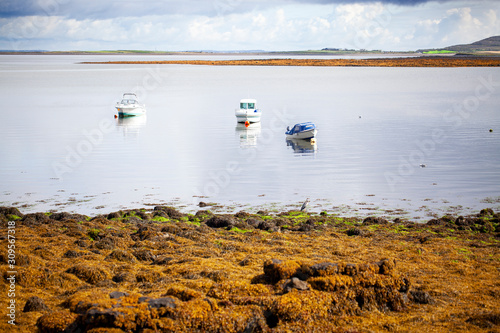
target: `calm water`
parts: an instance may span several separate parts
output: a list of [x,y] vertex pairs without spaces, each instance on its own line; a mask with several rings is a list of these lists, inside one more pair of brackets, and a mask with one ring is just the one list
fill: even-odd
[[[19,205],[23,211],[73,211],[92,215],[124,208],[135,208],[155,204],[169,204],[186,211],[195,211],[200,200],[225,205],[224,210],[281,209],[298,208],[307,197],[311,198],[310,210],[336,212],[344,215],[395,214],[387,210],[401,209],[405,217],[427,219],[433,214],[454,210],[465,213],[487,207],[500,208],[500,68],[395,68],[227,67],[172,65],[82,65],[79,61],[112,60],[117,57],[96,56],[0,56],[1,119],[0,124],[0,205]],[[114,106],[124,92],[136,92],[147,108],[147,116],[114,120]],[[262,122],[247,129],[236,124],[234,113],[240,98],[256,98],[263,113]],[[284,132],[285,128],[301,121],[314,121],[318,126],[317,146],[298,142],[286,142]]]

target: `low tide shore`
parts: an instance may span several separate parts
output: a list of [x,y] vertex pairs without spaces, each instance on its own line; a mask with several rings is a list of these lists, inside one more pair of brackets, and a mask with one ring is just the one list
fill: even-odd
[[207,65],[232,66],[331,66],[354,67],[496,67],[500,66],[500,57],[484,57],[472,56],[454,57],[448,56],[444,57],[440,56],[423,56],[416,57],[356,59],[261,59],[236,60],[219,60],[215,61],[209,60],[183,60],[127,61],[89,62],[84,62],[81,64],[164,64]]
[[500,214],[488,208],[472,216],[445,216],[431,220],[424,224],[397,219],[389,221],[379,217],[345,218],[330,214],[311,214],[299,211],[215,214],[205,209],[189,215],[168,206],[157,206],[151,209],[122,210],[93,217],[61,212],[24,214],[15,207],[0,207],[0,221],[2,229],[1,269],[3,278],[1,300],[7,314],[0,323],[0,331],[10,331],[14,322],[18,331],[63,332],[383,332],[387,331],[408,332],[428,331],[437,332],[500,332]]

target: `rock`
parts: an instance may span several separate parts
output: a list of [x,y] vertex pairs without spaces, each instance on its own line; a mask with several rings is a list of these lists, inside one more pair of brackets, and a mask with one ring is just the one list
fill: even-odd
[[359,236],[363,235],[364,232],[361,229],[357,228],[353,227],[355,228],[349,228],[351,229],[347,230],[346,234],[349,236]]
[[121,272],[113,276],[112,281],[117,283],[130,282],[136,282],[136,278],[135,277],[132,273],[128,272]]
[[136,274],[136,281],[140,283],[154,283],[158,281],[161,277],[161,275],[159,272],[150,270],[143,270],[145,271],[141,271]]
[[252,218],[250,218],[246,220],[246,223],[250,226],[256,228],[257,228],[257,227],[262,221],[263,220]]
[[269,221],[260,221],[256,228],[260,230],[268,231],[274,227],[276,226],[271,222]]
[[12,215],[17,216],[22,218],[23,216],[23,215],[17,208],[13,207],[2,207],[4,206],[0,207],[0,215],[9,216],[7,215]]
[[396,265],[396,261],[393,259],[382,259],[382,260],[377,263],[377,264],[379,267],[379,274],[387,275],[391,275],[394,270]]
[[476,315],[473,316],[467,319],[466,322],[485,329],[492,328],[496,326],[500,325],[500,313],[491,312],[489,313],[484,313]]
[[75,245],[76,245],[82,248],[87,248],[89,246],[86,240],[84,239],[80,239],[75,241]]
[[202,201],[200,201],[198,205],[200,207],[206,207],[210,205]]
[[85,255],[85,253],[72,250],[69,250],[65,252],[63,256],[65,258],[76,258]]
[[213,217],[209,219],[206,223],[206,225],[212,228],[224,228],[231,227],[234,225],[234,221],[232,217],[228,216],[213,216]]
[[98,249],[105,250],[112,250],[116,248],[117,242],[113,237],[106,236],[106,237],[101,239],[93,244],[94,247]]
[[368,217],[363,220],[363,225],[383,224],[386,224],[390,223],[385,219],[380,217]]
[[264,273],[269,280],[273,283],[275,283],[281,280],[291,278],[300,269],[300,265],[294,261],[282,261],[278,259],[272,259],[264,261]]
[[78,328],[76,325],[75,320],[77,319],[78,315],[67,310],[63,310],[61,311],[47,313],[42,316],[38,319],[36,324],[38,328],[41,333],[64,332],[76,332]]
[[238,263],[239,266],[248,266],[252,264],[255,260],[254,261],[251,257],[247,257],[245,258]]
[[162,297],[164,298],[153,299],[149,299],[147,302],[150,308],[172,308],[172,309],[176,308],[176,303],[174,299],[170,297]]
[[50,223],[50,220],[48,216],[42,213],[31,213],[33,214],[28,214],[24,215],[21,221],[22,221],[23,225],[30,226],[37,226]]
[[334,275],[338,273],[339,273],[339,269],[338,265],[333,263],[328,262],[325,262],[321,263],[315,264],[309,267],[309,271],[311,276],[321,276]]
[[150,240],[160,235],[160,234],[157,229],[153,226],[145,225],[141,225],[137,231],[137,232],[131,235],[131,238],[136,241],[139,240],[143,241],[144,240]]
[[250,216],[250,214],[246,212],[242,211],[238,211],[240,212],[237,212],[234,216],[238,218],[246,218]]
[[304,223],[302,224],[301,224],[298,230],[299,231],[305,232],[310,231],[313,229],[313,225],[305,223]]
[[156,206],[155,208],[154,206],[154,211],[162,211],[167,214],[169,218],[175,219],[178,220],[186,215],[176,210],[175,208],[166,206]]
[[229,274],[225,271],[221,270],[215,270],[213,271],[204,271],[200,272],[200,276],[210,279],[215,282],[222,282],[222,281],[227,279],[228,275]]
[[94,327],[117,327],[115,323],[118,323],[120,319],[125,317],[125,313],[111,309],[105,309],[91,308],[80,318],[80,325]]
[[65,212],[61,212],[59,213],[54,213],[50,215],[50,219],[59,221],[74,220],[78,222],[85,221],[87,221],[87,216],[79,214],[72,214]]
[[114,291],[110,293],[109,296],[112,299],[118,299],[125,296],[128,296],[129,294],[125,292],[115,291]]
[[40,312],[47,311],[50,309],[45,305],[44,300],[36,296],[31,296],[27,301],[23,309],[23,312]]
[[135,263],[136,261],[135,257],[131,254],[125,250],[117,249],[110,253],[105,259],[106,260],[117,260],[119,261],[131,263]]
[[411,290],[410,292],[413,302],[420,304],[429,304],[433,303],[433,299],[431,297],[427,292],[420,290]]
[[296,277],[293,277],[293,278],[286,280],[284,285],[283,292],[283,293],[287,293],[291,291],[292,289],[303,290],[308,290],[310,289],[309,285],[305,282]]
[[108,220],[120,218],[122,217],[123,212],[119,211],[120,212],[112,212],[107,215],[107,218]]
[[358,268],[356,264],[346,264],[343,271],[343,274],[350,276],[352,276],[357,275],[358,271]]
[[487,209],[482,209],[479,214],[479,217],[484,217],[493,216],[495,215],[494,211],[490,208],[485,208]]
[[168,265],[170,261],[174,260],[173,259],[172,257],[166,256],[160,256],[155,259],[152,264],[155,265]]
[[90,266],[83,264],[79,264],[68,269],[66,272],[74,275],[80,279],[86,282],[91,284],[95,284],[101,281],[103,281],[109,278],[107,271],[99,267]]
[[136,211],[136,216],[143,220],[149,220],[151,219],[151,215],[144,211],[140,210],[138,211]]
[[156,257],[150,250],[144,249],[142,250],[138,250],[133,252],[132,255],[134,255],[137,259],[141,261],[150,262],[154,261]]

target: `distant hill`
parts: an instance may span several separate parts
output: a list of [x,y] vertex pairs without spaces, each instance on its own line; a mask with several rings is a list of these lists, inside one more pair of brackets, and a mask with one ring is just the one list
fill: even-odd
[[494,36],[469,44],[463,44],[450,46],[440,49],[435,49],[417,50],[420,52],[431,52],[435,51],[436,52],[448,50],[449,51],[469,53],[475,53],[485,51],[500,51],[500,36]]

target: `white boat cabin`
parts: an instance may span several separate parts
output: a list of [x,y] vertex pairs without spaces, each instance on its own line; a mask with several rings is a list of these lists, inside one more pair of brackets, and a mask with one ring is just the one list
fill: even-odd
[[256,109],[256,100],[254,99],[244,99],[240,100],[240,109],[245,110],[252,110]]

